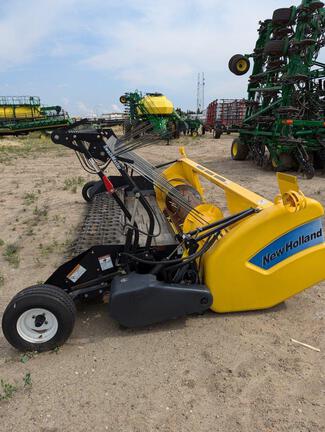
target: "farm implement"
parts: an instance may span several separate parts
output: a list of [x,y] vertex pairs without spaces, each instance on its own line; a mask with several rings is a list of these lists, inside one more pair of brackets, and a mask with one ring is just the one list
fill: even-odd
[[183,128],[183,132],[190,135],[194,137],[198,136],[200,131],[202,131],[202,135],[205,132],[202,121],[198,118],[192,115],[187,115],[182,119],[184,124],[187,125]]
[[17,97],[0,97],[0,136],[9,135],[23,135],[33,131],[46,130],[50,130],[71,124],[71,120],[60,106],[42,106],[38,97],[32,96],[21,96]]
[[186,130],[188,126],[177,113],[174,109],[172,102],[168,100],[165,96],[159,93],[148,93],[144,95],[140,92],[137,91],[125,94],[120,97],[120,102],[125,105],[125,112],[128,118],[125,122],[124,131],[130,137],[137,138],[148,131],[152,131],[160,135],[162,139],[169,140],[174,138],[178,138],[180,131]]
[[235,75],[242,75],[249,71],[250,65],[249,59],[253,59],[253,71],[249,79],[247,107],[239,137],[234,140],[231,151],[232,159],[237,160],[253,159],[260,167],[272,166],[277,172],[293,169],[303,172],[307,178],[313,178],[316,169],[325,169],[325,64],[317,60],[320,50],[325,46],[325,12],[324,3],[314,0],[303,0],[300,6],[274,10],[273,18],[261,22],[258,32],[259,36],[253,53],[248,55],[234,55],[229,62],[229,68]]
[[208,105],[206,119],[204,125],[205,130],[213,132],[213,136],[215,139],[219,139],[223,133],[229,134],[232,132],[236,132],[242,127],[242,123],[245,116],[246,107],[245,100],[241,99],[222,99],[220,100],[216,99]]
[[[218,313],[264,309],[276,305],[324,279],[325,244],[322,222],[324,211],[320,203],[303,195],[299,188],[296,178],[283,173],[278,173],[279,193],[272,202],[189,159],[181,147],[179,159],[154,166],[137,154],[136,149],[142,147],[144,142],[117,138],[112,130],[81,129],[68,127],[53,131],[52,140],[57,145],[61,144],[77,153],[83,167],[88,171],[98,175],[99,179],[84,186],[84,195],[89,204],[89,212],[76,245],[76,255],[57,269],[45,282],[25,289],[15,296],[4,311],[2,322],[3,332],[8,341],[19,350],[46,351],[64,343],[73,330],[76,312],[75,303],[95,299],[106,301],[109,315],[124,327],[141,327],[192,314],[201,314],[210,309]],[[201,178],[223,191],[227,210],[206,201],[201,183]],[[108,164],[113,166],[118,175],[105,175]]]

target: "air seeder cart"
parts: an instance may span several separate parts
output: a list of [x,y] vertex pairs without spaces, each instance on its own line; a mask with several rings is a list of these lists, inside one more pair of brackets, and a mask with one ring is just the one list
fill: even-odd
[[[76,312],[75,302],[93,299],[108,299],[108,314],[124,327],[139,327],[192,314],[200,314],[209,309],[218,312],[242,311],[269,308],[325,279],[325,247],[322,223],[324,210],[318,202],[303,195],[295,178],[284,174],[278,174],[280,192],[273,203],[188,158],[182,148],[179,159],[154,166],[134,152],[135,142],[120,140],[110,131],[63,128],[52,133],[52,140],[77,152],[84,167],[99,176],[99,181],[87,186],[85,192],[91,208],[85,224],[87,228],[79,243],[80,253],[62,265],[42,284],[27,288],[16,295],[3,313],[2,326],[5,337],[18,350],[46,351],[64,343],[73,330]],[[228,212],[205,200],[200,178],[223,190]],[[104,172],[108,164],[112,164],[119,175],[107,176]]]
[[160,93],[148,93],[144,95],[140,92],[136,91],[122,95],[120,98],[120,102],[125,105],[125,113],[127,118],[124,124],[124,130],[126,135],[135,139],[144,134],[153,130],[155,133],[160,135],[162,139],[169,141],[170,139],[179,138],[180,132],[188,128],[187,124],[178,114],[174,109],[173,103],[167,97]]

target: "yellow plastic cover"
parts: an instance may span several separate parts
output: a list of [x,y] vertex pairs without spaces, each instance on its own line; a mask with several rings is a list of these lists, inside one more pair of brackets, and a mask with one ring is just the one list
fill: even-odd
[[149,114],[160,115],[169,115],[173,113],[174,109],[173,103],[165,96],[163,95],[159,96],[151,95],[146,95],[142,100],[142,102],[145,108],[148,112]]

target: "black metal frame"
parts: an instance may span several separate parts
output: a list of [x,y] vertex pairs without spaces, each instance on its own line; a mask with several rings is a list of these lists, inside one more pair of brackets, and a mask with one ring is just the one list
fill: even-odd
[[[60,266],[48,279],[46,283],[60,287],[70,294],[73,299],[97,297],[104,294],[110,290],[110,284],[115,275],[128,274],[135,271],[145,274],[151,274],[170,283],[174,279],[167,276],[170,272],[174,272],[181,268],[187,268],[198,272],[196,265],[198,258],[217,241],[222,231],[233,224],[259,211],[258,209],[251,208],[213,223],[183,234],[176,235],[177,240],[184,243],[189,252],[187,258],[176,254],[177,258],[171,259],[170,255],[175,252],[175,245],[167,246],[164,251],[152,247],[152,240],[155,227],[155,218],[152,210],[139,186],[129,173],[125,164],[127,160],[122,157],[116,157],[107,144],[106,140],[112,137],[117,138],[112,130],[75,130],[75,126],[63,128],[52,133],[52,139],[54,143],[60,144],[84,155],[88,162],[94,169],[108,191],[120,207],[128,221],[132,221],[132,216],[117,193],[115,188],[119,186],[113,177],[107,177],[96,161],[100,161],[106,164],[112,162],[118,171],[124,183],[132,194],[136,194],[148,215],[149,221],[149,227],[144,248],[139,246],[139,234],[136,222],[127,229],[125,245],[106,245],[94,246]],[[87,273],[77,282],[72,282],[67,276],[79,266],[87,268]],[[110,256],[114,264],[111,269],[101,270],[98,263],[102,256]],[[199,249],[199,242],[206,240],[203,247]]]

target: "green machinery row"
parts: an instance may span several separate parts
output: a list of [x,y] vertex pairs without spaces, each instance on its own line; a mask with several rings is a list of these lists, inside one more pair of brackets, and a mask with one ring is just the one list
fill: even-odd
[[60,106],[42,106],[39,97],[33,96],[22,96],[6,97],[2,96],[0,99],[0,136],[9,135],[22,135],[33,131],[44,130],[50,130],[70,124],[71,120],[68,115],[64,112]]
[[120,98],[120,102],[125,105],[125,113],[128,115],[124,125],[126,135],[133,134],[137,137],[142,126],[147,124],[154,132],[159,133],[160,136],[167,140],[180,137],[180,133],[189,134],[193,136],[197,136],[202,125],[200,120],[186,115],[178,110],[175,110],[173,104],[167,97],[160,93],[148,93],[144,96],[141,92],[137,91],[124,94]]
[[270,166],[279,171],[294,169],[301,171],[308,178],[313,178],[316,168],[325,169],[325,64],[317,60],[321,49],[325,44],[325,12],[324,3],[313,0],[303,0],[300,6],[274,10],[272,19],[268,19],[260,23],[258,39],[253,53],[244,55],[237,54],[230,59],[229,68],[235,75],[242,75],[249,71],[250,65],[249,59],[253,59],[253,71],[249,79],[246,115],[238,138],[233,141],[231,153],[234,160],[252,159],[260,166]]

